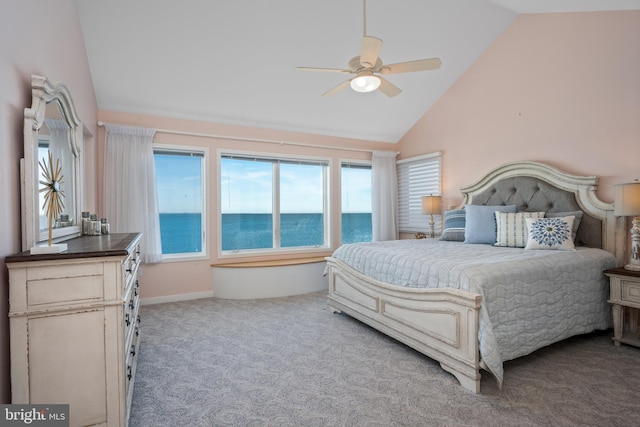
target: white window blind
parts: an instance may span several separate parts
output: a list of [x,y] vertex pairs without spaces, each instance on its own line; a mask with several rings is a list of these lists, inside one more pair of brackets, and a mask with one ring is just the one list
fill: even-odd
[[[400,232],[413,233],[420,231],[425,232],[429,230],[429,216],[422,213],[422,197],[430,195],[441,195],[441,153],[437,152],[421,156],[404,159],[397,161],[398,187],[398,200],[399,228]],[[442,215],[434,215],[435,229],[436,234],[440,234],[441,230]]]

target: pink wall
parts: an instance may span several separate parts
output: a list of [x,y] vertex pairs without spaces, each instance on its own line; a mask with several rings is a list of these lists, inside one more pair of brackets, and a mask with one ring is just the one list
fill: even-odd
[[[73,96],[79,116],[90,133],[95,134],[97,111],[97,105],[78,16],[75,0],[59,0],[55,1],[27,0],[16,1],[0,0],[0,123],[0,237],[0,321],[0,402],[10,403],[8,300],[8,274],[3,257],[21,251],[21,229],[19,160],[23,155],[23,110],[31,105],[30,75],[35,74],[43,75],[55,82],[64,82]],[[88,174],[85,186],[88,193],[95,193],[96,175],[91,165],[95,162],[95,149],[90,142],[85,150]],[[95,203],[92,197],[87,203]]]
[[640,11],[617,12],[523,15],[518,18],[436,104],[400,141],[399,146],[402,158],[435,151],[443,151],[443,189],[446,207],[460,203],[461,195],[458,189],[475,182],[486,172],[505,163],[521,160],[540,161],[573,173],[600,177],[598,194],[604,201],[612,202],[612,184],[629,181],[640,177]]
[[[283,154],[300,154],[330,158],[338,166],[340,159],[371,159],[371,152],[336,150],[240,141],[229,139],[217,139],[205,137],[179,135],[157,132],[154,137],[154,143],[172,144],[202,147],[209,147],[209,188],[207,193],[209,197],[209,259],[203,260],[172,262],[144,266],[140,280],[142,298],[149,298],[212,291],[213,282],[211,264],[230,262],[255,261],[282,257],[283,255],[219,260],[217,256],[217,244],[215,240],[217,213],[216,162],[216,150],[221,148]],[[392,144],[281,131],[225,125],[101,110],[99,114],[99,120],[109,123],[115,123],[193,133],[222,135],[236,137],[261,139],[372,150],[395,150],[396,146]],[[333,187],[329,190],[333,197],[330,203],[333,225],[337,224],[340,215],[339,182],[339,168],[333,167],[331,180]],[[104,129],[100,128],[98,134],[99,168],[98,175],[102,176],[102,158],[104,142]],[[330,250],[299,255],[305,257],[330,255]],[[334,225],[332,240],[337,243],[339,228]],[[100,182],[99,187],[99,213],[102,208],[102,187]]]

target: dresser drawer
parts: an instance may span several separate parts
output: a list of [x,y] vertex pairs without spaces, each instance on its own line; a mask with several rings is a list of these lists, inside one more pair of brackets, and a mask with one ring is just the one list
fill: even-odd
[[640,305],[640,282],[636,281],[629,281],[622,279],[621,282],[621,300],[627,302],[635,303]]
[[140,318],[139,313],[140,299],[136,293],[132,293],[130,298],[126,303],[124,310],[125,344],[124,348],[125,358],[130,350],[131,343],[135,340],[139,333],[139,328]]
[[47,304],[87,302],[103,300],[103,276],[79,276],[75,277],[71,277],[51,279],[33,280],[27,282],[27,295],[29,307],[39,306]]
[[11,299],[12,306],[20,310],[29,309],[42,309],[47,305],[57,306],[61,304],[74,305],[81,303],[104,301],[104,266],[98,263],[76,263],[70,262],[66,264],[48,264],[40,266],[36,266],[26,269],[24,277],[26,280],[23,294],[12,288]]
[[137,276],[137,272],[140,262],[139,251],[139,247],[136,247],[134,252],[131,253],[123,262],[123,267],[125,278],[123,285],[123,294],[127,294],[132,286],[133,286]]

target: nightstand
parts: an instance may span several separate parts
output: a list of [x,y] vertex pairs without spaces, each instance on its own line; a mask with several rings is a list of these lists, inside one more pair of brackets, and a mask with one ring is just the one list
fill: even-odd
[[621,267],[604,271],[604,274],[610,278],[610,298],[608,302],[612,304],[614,329],[614,333],[613,340],[615,345],[619,346],[620,342],[640,347],[640,334],[639,330],[640,310],[640,271],[635,271],[627,270]]

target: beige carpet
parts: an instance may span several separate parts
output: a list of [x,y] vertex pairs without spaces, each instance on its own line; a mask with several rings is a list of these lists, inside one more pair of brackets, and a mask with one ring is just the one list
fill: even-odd
[[505,364],[504,386],[500,391],[493,378],[483,371],[482,393],[476,396],[464,389],[434,361],[346,316],[328,312],[324,292],[307,295],[267,300],[235,301],[207,299],[142,307],[142,341],[135,385],[130,426],[492,426],[640,426],[640,348],[612,346],[611,331],[572,338]]

